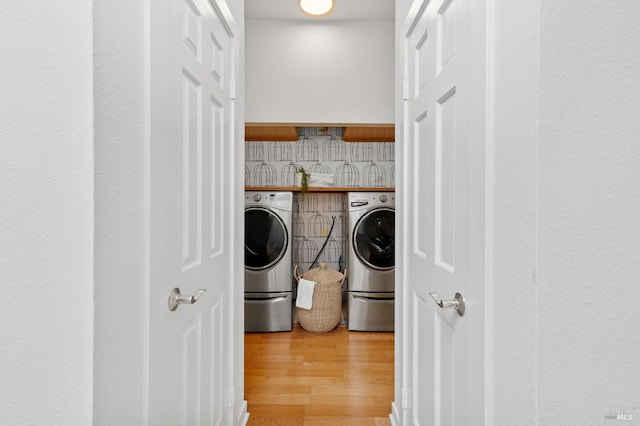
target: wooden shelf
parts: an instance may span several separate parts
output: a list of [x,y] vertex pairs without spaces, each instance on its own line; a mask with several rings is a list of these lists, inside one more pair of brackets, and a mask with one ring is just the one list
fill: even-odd
[[[374,188],[348,187],[309,187],[307,192],[395,192],[395,188],[386,187]],[[301,187],[245,187],[245,191],[274,191],[301,192]]]
[[245,124],[245,141],[298,141],[299,137],[296,127],[292,126],[260,125],[255,125]]
[[[309,125],[299,124],[250,123],[245,123],[245,141],[297,141],[299,138],[298,127],[310,127]],[[344,127],[343,138],[345,142],[395,142],[395,125],[383,124],[378,125],[344,125],[322,126],[314,126],[317,127]]]
[[370,126],[364,127],[350,126],[344,128],[343,139],[346,142],[395,142],[395,128],[392,124],[391,126]]

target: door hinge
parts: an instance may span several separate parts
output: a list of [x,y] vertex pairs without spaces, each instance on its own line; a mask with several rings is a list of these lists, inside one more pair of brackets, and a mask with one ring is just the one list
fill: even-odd
[[401,400],[402,398],[401,405],[402,409],[406,409],[408,408],[407,397],[407,393],[406,388],[402,388],[401,395]]
[[403,88],[402,86],[403,94],[403,100],[409,100],[409,89],[407,80],[403,80]]
[[235,405],[235,389],[234,387],[230,387],[228,391],[228,407],[234,407]]
[[236,99],[236,84],[235,80],[231,80],[230,83],[230,94],[229,96],[231,100]]

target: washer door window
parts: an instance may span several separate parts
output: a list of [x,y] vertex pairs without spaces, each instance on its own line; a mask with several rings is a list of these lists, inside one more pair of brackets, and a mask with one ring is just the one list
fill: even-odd
[[378,270],[389,270],[394,268],[395,262],[395,211],[387,208],[379,208],[367,212],[357,223],[353,232],[353,244],[354,250],[359,260],[369,267]]
[[283,221],[278,215],[267,209],[263,208],[247,208],[245,211],[245,268],[258,271],[268,269],[277,264],[284,255],[287,247],[288,241],[287,229]]

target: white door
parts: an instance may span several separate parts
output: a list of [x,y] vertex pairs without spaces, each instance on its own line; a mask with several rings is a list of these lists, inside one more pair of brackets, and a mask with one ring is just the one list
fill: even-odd
[[[233,200],[238,187],[233,178],[234,162],[234,91],[238,43],[235,37],[235,26],[225,2],[213,0],[155,0],[149,3],[149,112],[150,138],[148,142],[149,168],[149,355],[148,424],[153,425],[210,425],[231,424],[234,386],[232,351],[234,335],[232,290],[234,257],[233,246]],[[172,312],[168,305],[169,292],[178,287],[184,296],[196,295],[200,288],[207,291],[192,305],[188,298]]]
[[[406,297],[402,308],[408,312],[403,325],[403,339],[406,343],[405,372],[408,409],[404,423],[427,425],[480,425],[484,423],[484,294],[485,124],[485,45],[484,2],[476,0],[415,0],[402,30],[405,90],[403,134],[405,146],[400,170],[404,170],[402,237],[404,242]],[[462,294],[466,308],[462,316],[455,308],[453,300],[456,293]],[[436,304],[439,296],[444,307]]]

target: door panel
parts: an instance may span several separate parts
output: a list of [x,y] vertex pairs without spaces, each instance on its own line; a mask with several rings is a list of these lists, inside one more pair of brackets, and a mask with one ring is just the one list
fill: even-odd
[[200,424],[200,407],[201,395],[198,378],[202,376],[202,361],[201,357],[202,349],[202,318],[199,314],[185,323],[180,331],[179,340],[179,344],[181,351],[180,357],[182,361],[179,367],[180,376],[182,379],[180,392],[184,397],[186,404],[183,408],[182,412],[183,418],[183,424]]
[[181,189],[183,210],[181,215],[182,229],[181,239],[183,272],[201,264],[202,252],[202,212],[199,207],[202,203],[202,148],[202,124],[201,119],[202,85],[183,68],[182,81],[182,110],[180,114],[183,121],[182,144],[179,158],[183,159],[181,170]]
[[[484,52],[484,13],[482,7],[471,8],[471,0],[417,0],[412,7],[403,30],[406,91],[404,132],[407,152],[401,161],[406,161],[406,223],[402,232],[407,254],[405,282],[412,314],[404,332],[411,348],[411,360],[404,374],[415,378],[411,392],[409,415],[413,424],[430,425],[450,425],[483,424],[483,392],[472,394],[470,389],[483,389],[484,372],[483,337],[471,339],[470,330],[483,332],[484,310],[484,268],[470,265],[484,265],[484,148],[484,123],[484,60],[472,62],[474,48]],[[455,309],[440,308],[431,294],[436,293],[443,299],[452,299],[458,291],[464,296],[468,308],[461,317]]]
[[456,136],[455,132],[456,118],[456,109],[455,86],[435,103],[436,120],[435,133],[431,133],[435,138],[435,263],[442,268],[455,274],[455,248],[456,226],[455,222],[456,212],[456,169],[455,165],[456,155]]
[[[234,263],[232,227],[224,224],[233,213],[230,192],[235,187],[233,176],[233,131],[234,119],[232,85],[236,45],[231,23],[220,11],[226,7],[223,2],[211,0],[165,0],[154,2],[150,9],[149,108],[150,113],[149,170],[149,289],[149,424],[194,425],[211,425],[230,424],[228,408],[233,404],[233,376],[224,372],[232,364],[231,351],[226,350],[233,339],[234,324],[231,319],[230,297]],[[175,311],[170,311],[167,304],[169,291],[177,286],[184,295],[193,295],[199,288],[208,290],[194,303],[180,304]]]
[[[412,133],[413,143],[408,144],[407,148],[410,153],[409,158],[413,158],[413,164],[409,167],[412,178],[408,184],[412,199],[418,200],[422,197],[433,198],[435,193],[434,175],[435,163],[435,143],[426,137],[429,133],[429,121],[432,117],[427,115],[427,111],[423,108],[414,120]],[[429,217],[424,203],[413,203],[412,207],[411,222],[415,230],[412,247],[412,251],[415,256],[424,259],[433,258],[434,248],[433,242],[435,238],[433,224],[423,218]],[[423,183],[416,186],[415,183]]]
[[225,361],[223,348],[227,347],[225,340],[229,336],[223,332],[223,325],[228,324],[228,320],[224,318],[223,299],[213,300],[209,307],[208,317],[210,322],[208,326],[208,332],[210,333],[209,346],[210,359],[213,361],[210,364],[208,383],[210,387],[208,394],[209,398],[205,407],[209,412],[207,418],[210,424],[224,424],[224,408],[223,399],[225,382],[223,379],[223,373],[227,367]]
[[414,378],[413,398],[411,402],[412,418],[406,419],[405,424],[415,424],[416,419],[432,419],[424,424],[434,424],[434,415],[436,411],[436,398],[435,375],[433,356],[434,329],[431,325],[434,312],[429,300],[423,298],[417,293],[413,293],[413,316],[411,326],[410,340],[413,342],[414,350],[412,365],[408,366],[412,372],[409,376]]

